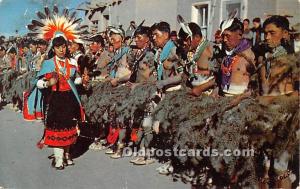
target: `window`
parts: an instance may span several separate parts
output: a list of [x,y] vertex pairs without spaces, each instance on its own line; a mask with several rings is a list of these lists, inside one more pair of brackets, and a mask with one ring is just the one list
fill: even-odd
[[242,14],[241,15],[242,11],[242,8],[241,10],[242,5],[241,0],[223,0],[221,8],[222,15],[221,13],[222,19],[220,20],[224,20],[228,18],[229,13],[236,9],[238,10],[237,17],[238,18],[240,18]]
[[196,7],[198,10],[198,16],[199,18],[198,17],[200,28],[201,26],[202,34],[205,36],[207,36],[208,22],[208,5],[206,4],[207,5],[196,6]]
[[209,10],[209,5],[208,3],[204,3],[202,4],[196,4],[192,6],[192,21],[198,24],[201,28],[202,34],[207,37],[208,35],[208,31],[209,15],[210,17]]

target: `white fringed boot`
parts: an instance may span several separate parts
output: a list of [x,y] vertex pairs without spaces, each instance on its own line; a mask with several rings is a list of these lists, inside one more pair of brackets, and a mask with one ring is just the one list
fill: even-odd
[[63,162],[63,158],[64,150],[61,148],[53,148],[54,152],[55,162],[55,167],[57,170],[61,170],[64,169]]

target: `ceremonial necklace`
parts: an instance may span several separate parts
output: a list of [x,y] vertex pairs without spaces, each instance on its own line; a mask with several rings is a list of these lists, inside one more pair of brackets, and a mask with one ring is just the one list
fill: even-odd
[[222,65],[221,63],[222,77],[222,87],[223,87],[227,86],[227,90],[229,89],[232,72],[233,63],[236,64],[239,62],[237,57],[242,52],[251,47],[249,43],[246,39],[244,39],[240,41],[240,42],[232,51],[228,51],[227,54],[227,55],[223,60]]
[[270,77],[271,73],[271,61],[281,56],[283,56],[287,54],[287,53],[286,49],[282,46],[278,46],[280,47],[277,47],[273,49],[273,54],[272,52],[270,57],[267,57],[267,55],[268,53],[265,54],[266,59],[266,63],[265,67],[266,71],[266,79],[268,79]]
[[63,76],[67,81],[70,77],[71,67],[69,63],[69,60],[67,59],[64,60],[64,67],[61,66],[60,63],[57,62],[57,58],[56,56],[54,57],[55,69],[59,76],[59,78],[60,80]]

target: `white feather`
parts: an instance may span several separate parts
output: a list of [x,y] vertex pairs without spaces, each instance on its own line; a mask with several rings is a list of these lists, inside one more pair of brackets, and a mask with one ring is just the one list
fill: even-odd
[[236,10],[235,8],[233,11],[229,13],[228,18],[228,19],[223,22],[221,29],[221,33],[225,32],[223,31],[225,30],[231,26],[233,22],[235,17],[237,16],[238,12],[237,8]]
[[186,24],[182,23],[180,23],[180,25],[184,32],[186,33],[191,37],[192,37],[192,33],[190,29]]
[[177,18],[177,20],[183,30],[186,34],[188,34],[189,37],[192,37],[192,32],[189,27],[187,23],[185,23],[184,19],[180,16],[182,15],[178,15]]
[[229,20],[225,20],[222,25],[221,32],[222,33],[223,33],[225,29],[229,28],[232,24],[234,20],[235,19],[227,19]]

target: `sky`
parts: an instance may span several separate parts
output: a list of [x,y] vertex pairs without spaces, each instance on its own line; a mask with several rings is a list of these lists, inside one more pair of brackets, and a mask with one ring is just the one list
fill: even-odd
[[[67,7],[70,9],[75,8],[81,3],[85,2],[85,0],[0,0],[0,36],[3,35],[7,37],[13,35],[15,35],[15,31],[18,30],[20,35],[22,35],[28,32],[25,26],[29,24],[31,20],[37,18],[35,12],[38,11],[43,10],[44,5],[47,4],[50,8],[54,4],[59,5],[60,9]],[[79,10],[78,16],[84,14]]]

